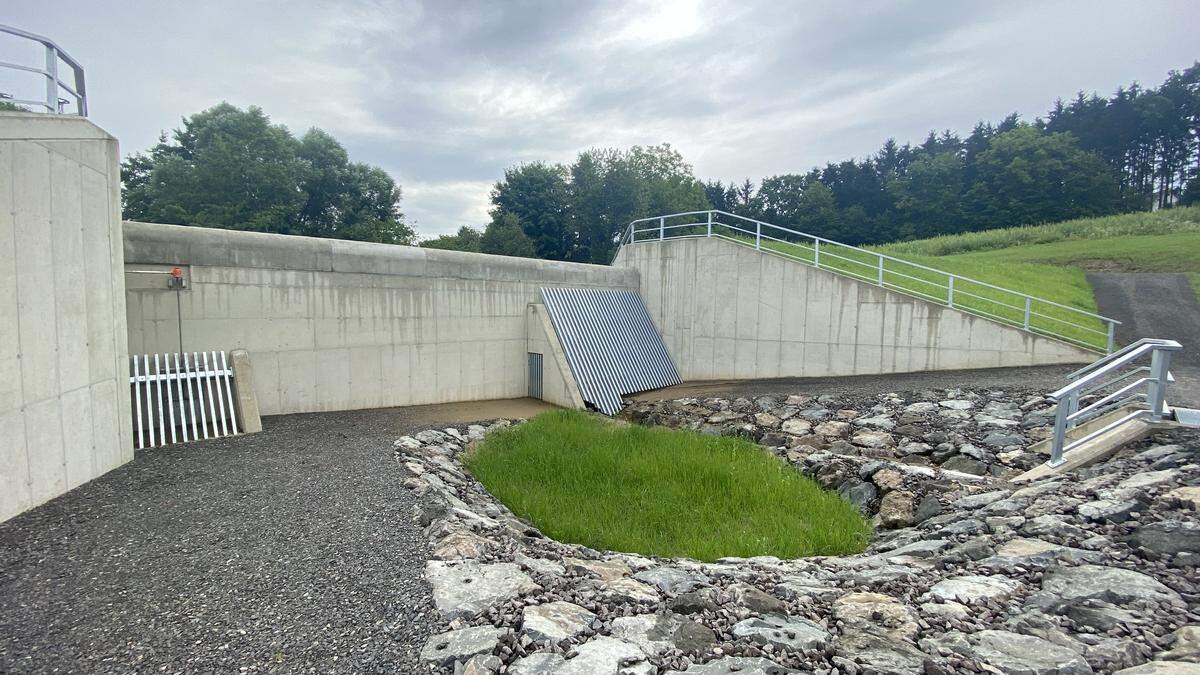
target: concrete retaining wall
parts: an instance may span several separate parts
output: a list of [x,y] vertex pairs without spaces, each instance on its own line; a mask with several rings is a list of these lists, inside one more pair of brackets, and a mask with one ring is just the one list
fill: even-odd
[[0,522],[125,463],[133,458],[126,359],[125,300],[123,293],[118,154],[117,140],[83,118],[22,113],[0,113],[0,354]]
[[[250,352],[259,404],[263,415],[514,397],[526,395],[527,305],[538,300],[538,287],[558,285],[638,289],[637,270],[397,246],[178,226],[126,222],[125,251],[128,291],[129,343],[131,353],[175,352],[181,348],[186,351],[243,348]],[[164,270],[182,265],[190,287],[184,291],[165,290],[165,275],[138,274]]]
[[684,380],[825,376],[1091,362],[1097,355],[1073,346],[717,238],[690,238],[626,245],[614,265],[639,271],[642,296]]

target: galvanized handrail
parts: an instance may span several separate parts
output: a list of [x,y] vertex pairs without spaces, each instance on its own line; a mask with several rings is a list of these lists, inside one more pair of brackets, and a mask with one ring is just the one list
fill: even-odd
[[[743,216],[718,210],[684,212],[639,219],[630,222],[619,242],[621,246],[641,241],[688,237],[712,237],[724,239],[911,295],[1088,348],[1112,353],[1116,328],[1121,322],[1111,318],[939,269]],[[994,290],[1014,298],[1008,302],[971,293],[967,288]],[[1035,307],[1052,308],[1070,313],[1074,320],[1035,311]],[[929,292],[894,283],[888,278],[909,280],[929,287]],[[945,284],[906,273],[920,270],[945,278]],[[1075,334],[1096,335],[1092,340],[1082,339],[1064,330],[1060,325],[1069,327]],[[991,312],[969,304],[972,299],[986,303]],[[804,252],[803,256],[793,254],[779,244],[795,247]],[[869,262],[842,255],[839,251],[865,257]],[[1011,310],[1018,319],[997,314],[1005,309]],[[1093,327],[1092,321],[1102,322],[1104,331]],[[842,266],[830,265],[829,260],[842,261]],[[845,263],[862,267],[846,269]],[[638,228],[643,223],[651,223],[652,227]],[[735,235],[722,234],[721,230],[732,231]],[[645,232],[653,236],[639,238]],[[967,301],[956,304],[956,298]],[[685,223],[675,221],[687,217]],[[722,222],[722,218],[738,223]]]
[[[1169,369],[1173,353],[1182,350],[1181,344],[1173,340],[1146,338],[1135,342],[1069,375],[1072,381],[1049,395],[1049,399],[1057,403],[1054,429],[1051,441],[1051,458],[1048,463],[1052,468],[1061,465],[1067,452],[1099,436],[1134,420],[1163,421],[1171,416],[1165,397],[1168,384],[1174,381]],[[1106,425],[1068,443],[1065,438],[1068,431],[1088,420],[1108,412],[1138,403],[1143,406]],[[1145,372],[1150,373],[1080,408],[1079,402],[1082,395],[1108,388],[1132,376]],[[1151,361],[1149,367],[1142,365],[1124,370],[1149,354]],[[1144,386],[1145,391],[1124,396]]]
[[[81,65],[54,42],[48,38],[13,27],[0,24],[0,32],[39,43],[44,46],[45,56],[44,68],[8,62],[0,61],[0,68],[4,68],[37,74],[45,78],[45,100],[20,99],[4,96],[2,100],[9,103],[41,107],[52,114],[64,114],[65,106],[71,101],[60,97],[60,88],[75,99],[75,115],[86,117],[88,113],[84,71]],[[73,82],[69,83],[59,77],[59,60],[64,62],[73,72]]]

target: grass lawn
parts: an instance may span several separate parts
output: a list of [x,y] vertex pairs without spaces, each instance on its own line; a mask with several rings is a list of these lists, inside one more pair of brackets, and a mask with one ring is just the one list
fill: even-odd
[[783,558],[857,553],[866,546],[872,529],[855,507],[746,440],[657,428],[619,425],[579,411],[551,411],[521,425],[489,435],[466,459],[472,473],[517,515],[531,521],[551,538],[596,548],[667,557],[687,557],[709,561],[728,556],[774,555]]

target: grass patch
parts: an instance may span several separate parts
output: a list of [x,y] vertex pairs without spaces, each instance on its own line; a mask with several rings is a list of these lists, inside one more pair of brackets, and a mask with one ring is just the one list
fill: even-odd
[[667,557],[687,557],[708,561],[728,556],[774,555],[783,558],[857,553],[867,545],[871,528],[855,507],[746,440],[665,429],[618,425],[578,411],[553,411],[539,415],[527,423],[489,435],[466,459],[472,473],[517,515],[531,521],[551,538],[596,548]]

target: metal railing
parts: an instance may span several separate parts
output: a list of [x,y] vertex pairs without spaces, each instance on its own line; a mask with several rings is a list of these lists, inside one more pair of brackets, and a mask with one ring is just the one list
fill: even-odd
[[622,235],[620,245],[682,237],[713,237],[727,240],[959,310],[1104,353],[1113,351],[1117,320],[1073,307],[891,256],[719,210],[709,210],[671,214],[633,220]]
[[238,434],[239,430],[234,395],[233,370],[226,358],[226,352],[211,351],[130,356],[130,382],[134,430],[138,449]]
[[[0,61],[0,68],[32,73],[43,77],[45,81],[45,94],[43,99],[20,99],[0,94],[0,101],[14,104],[44,108],[48,113],[63,114],[67,105],[71,103],[71,99],[61,98],[64,91],[74,99],[76,115],[87,117],[87,98],[84,71],[82,66],[53,41],[48,38],[13,27],[0,24],[0,32],[39,43],[44,47],[44,67],[40,67]],[[73,81],[69,83],[59,76],[60,60],[73,72]]]
[[[1174,380],[1169,371],[1172,355],[1183,347],[1174,340],[1143,338],[1068,375],[1069,384],[1050,394],[1048,398],[1057,402],[1054,430],[1051,442],[1051,458],[1048,463],[1052,468],[1061,465],[1067,452],[1133,420],[1163,421],[1170,418],[1171,412],[1165,400],[1167,386]],[[1135,410],[1067,443],[1067,431],[1103,414],[1122,409],[1127,406],[1137,406]],[[1081,408],[1080,398],[1093,395],[1100,396]],[[1148,355],[1150,359],[1149,365],[1136,365]]]

